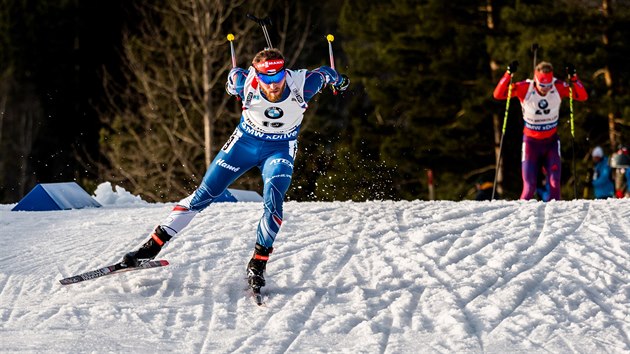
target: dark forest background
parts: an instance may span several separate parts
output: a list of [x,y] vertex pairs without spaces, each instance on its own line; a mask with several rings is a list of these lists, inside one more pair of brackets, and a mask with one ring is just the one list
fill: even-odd
[[[521,62],[514,78],[519,81],[532,76],[532,44],[539,44],[537,59],[554,63],[556,77],[564,79],[566,63],[574,64],[591,97],[585,102],[574,102],[575,136],[570,134],[568,101],[564,103],[559,129],[563,159],[563,199],[574,198],[573,183],[577,183],[579,197],[583,196],[592,148],[600,144],[609,156],[620,143],[630,143],[630,43],[630,0],[605,1],[567,0],[550,1],[438,0],[329,1],[111,0],[0,0],[0,203],[17,203],[36,183],[75,181],[91,193],[99,183],[109,181],[151,201],[178,201],[197,186],[211,160],[239,121],[240,103],[224,94],[225,80],[231,65],[227,33],[233,33],[238,66],[247,67],[253,55],[266,45],[261,29],[246,14],[272,18],[270,34],[273,44],[284,52],[292,68],[313,68],[329,64],[326,34],[333,33],[336,68],[351,78],[350,90],[337,96],[327,89],[311,103],[304,120],[290,200],[320,200],[429,199],[428,176],[430,170],[435,177],[435,198],[452,200],[473,199],[475,181],[493,180],[506,102],[492,100],[492,91],[510,61]],[[505,199],[517,199],[521,191],[520,160],[522,125],[518,101],[513,99],[509,108],[499,183]],[[232,187],[261,191],[259,171],[250,171]]]

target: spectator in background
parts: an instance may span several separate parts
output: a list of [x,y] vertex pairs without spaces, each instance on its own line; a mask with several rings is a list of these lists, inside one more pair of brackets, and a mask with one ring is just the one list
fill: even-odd
[[601,199],[612,198],[615,193],[615,188],[613,182],[613,177],[611,169],[608,162],[608,157],[604,155],[604,151],[600,146],[596,146],[592,152],[592,160],[594,164],[592,180],[594,195],[596,199]]
[[[494,184],[492,181],[486,181],[482,179],[478,179],[475,184],[476,190],[475,200],[480,201],[489,200],[487,201],[492,200],[492,195]],[[497,199],[497,197],[495,194],[495,199]]]
[[618,198],[623,198],[625,197],[630,198],[630,150],[628,146],[620,145],[617,152],[611,156],[610,167],[614,169],[615,195]]

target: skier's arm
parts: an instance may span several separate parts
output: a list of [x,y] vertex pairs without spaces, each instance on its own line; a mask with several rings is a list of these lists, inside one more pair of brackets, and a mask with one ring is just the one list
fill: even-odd
[[[508,99],[508,94],[511,78],[511,74],[507,70],[495,88],[493,93],[493,97],[498,100],[503,100]],[[520,100],[524,99],[526,93],[529,85],[527,82],[523,81],[521,82],[512,83],[512,88],[510,98],[515,97],[519,97]]]
[[344,91],[349,86],[349,80],[346,76],[339,73],[335,70],[327,66],[324,66],[307,72],[306,75],[304,87],[304,92],[305,100],[308,101],[323,89],[326,85],[331,84],[341,91]]
[[584,101],[588,99],[588,95],[582,83],[579,79],[577,75],[577,70],[573,64],[567,64],[565,68],[567,75],[569,79],[570,83],[567,83],[556,79],[556,84],[555,86],[559,93],[562,98],[569,97],[571,96],[574,99],[578,101]]
[[226,84],[226,92],[231,95],[238,95],[242,99],[244,99],[244,85],[248,75],[248,71],[244,69],[240,68],[232,68],[229,73]]
[[[579,101],[584,101],[588,99],[588,95],[586,90],[582,83],[579,79],[575,73],[570,79],[572,88],[571,93],[574,100]],[[555,86],[559,93],[562,98],[570,97],[569,83],[565,82],[561,80],[556,80]]]

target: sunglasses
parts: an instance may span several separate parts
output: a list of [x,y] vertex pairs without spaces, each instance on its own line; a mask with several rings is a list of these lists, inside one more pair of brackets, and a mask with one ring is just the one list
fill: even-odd
[[552,88],[554,84],[552,83],[545,84],[538,82],[537,81],[537,85],[541,88]]
[[278,83],[282,81],[285,77],[286,73],[285,69],[281,70],[275,74],[269,75],[261,73],[257,73],[257,76],[259,80],[268,85],[274,83]]

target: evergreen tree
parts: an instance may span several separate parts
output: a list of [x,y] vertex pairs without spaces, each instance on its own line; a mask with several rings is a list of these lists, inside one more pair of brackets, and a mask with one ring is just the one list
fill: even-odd
[[[558,130],[561,142],[563,162],[562,169],[563,199],[574,198],[573,183],[577,182],[581,191],[583,178],[589,168],[590,150],[596,145],[604,145],[609,138],[609,115],[612,110],[616,116],[622,116],[623,102],[628,102],[628,92],[618,89],[628,84],[628,71],[625,63],[628,53],[628,46],[621,38],[627,38],[628,11],[620,11],[605,19],[598,3],[576,0],[566,0],[554,2],[517,2],[513,5],[504,6],[501,12],[501,25],[506,37],[504,41],[495,45],[492,52],[505,66],[512,60],[519,60],[522,65],[514,79],[521,80],[533,75],[531,46],[535,43],[540,46],[537,59],[551,62],[554,66],[554,73],[557,78],[566,80],[565,67],[571,62],[578,70],[578,74],[589,92],[589,100],[583,103],[574,103],[575,135],[571,136],[569,104],[567,99],[563,104]],[[614,88],[606,84],[605,67],[612,67],[617,79]],[[611,33],[609,46],[604,46],[601,40],[603,33]],[[515,107],[510,113],[510,117],[522,117]],[[619,130],[624,131],[624,121],[621,117]],[[578,167],[573,171],[572,161],[575,157]],[[623,9],[622,3],[629,3],[621,0],[618,4]],[[620,31],[609,31],[613,28]]]
[[[630,71],[626,62],[630,54],[630,0],[560,0],[555,2],[499,0],[464,1],[412,0],[369,2],[353,0],[317,2],[278,0],[270,2],[173,0],[151,3],[122,1],[62,2],[0,0],[0,188],[0,201],[15,202],[36,183],[76,179],[85,186],[94,160],[100,163],[98,181],[109,180],[151,200],[176,200],[195,188],[210,159],[234,128],[240,114],[240,103],[224,94],[223,86],[229,65],[229,47],[224,35],[235,32],[238,66],[246,66],[254,53],[266,45],[258,26],[245,18],[246,13],[272,17],[271,35],[274,45],[283,51],[291,68],[311,68],[328,64],[325,34],[333,32],[337,69],[351,77],[350,90],[340,95],[322,94],[311,101],[303,123],[293,185],[287,197],[294,200],[428,199],[427,170],[435,171],[437,199],[468,199],[476,177],[495,171],[498,124],[502,120],[506,102],[492,99],[492,90],[510,62],[517,59],[521,64],[514,80],[531,78],[532,44],[539,44],[538,59],[554,63],[556,77],[564,79],[566,63],[574,64],[591,97],[584,103],[574,102],[575,136],[570,133],[568,99],[563,103],[559,128],[563,162],[563,198],[573,198],[573,181],[578,178],[578,196],[590,163],[590,149],[601,144],[609,154],[620,143],[630,144]],[[520,157],[523,124],[519,103],[511,102],[503,150],[503,197],[517,199],[522,187]],[[239,179],[237,188],[258,189],[260,177],[256,170]],[[117,31],[123,21],[130,21],[120,59],[114,57],[121,34]],[[99,105],[102,122],[91,104],[102,100],[103,80],[109,97],[106,109]],[[97,68],[108,62],[106,77],[100,78]],[[148,11],[125,13],[137,3]],[[96,136],[102,123],[99,156]],[[218,11],[228,11],[225,16],[211,17]],[[197,17],[186,17],[196,8]]]
[[484,19],[476,4],[464,1],[445,2],[439,1],[388,1],[373,3],[345,1],[340,20],[341,29],[348,38],[345,45],[352,77],[363,85],[372,110],[365,116],[353,113],[353,131],[355,140],[365,142],[368,152],[355,150],[352,154],[368,155],[377,162],[382,161],[390,170],[389,176],[394,176],[389,195],[394,198],[426,198],[426,169],[432,169],[436,174],[438,199],[461,199],[466,193],[468,182],[461,176],[478,167],[476,160],[492,154],[492,125],[481,126],[488,118],[486,113],[473,107],[468,101],[480,92],[476,91],[478,75],[488,71],[483,65],[487,62],[484,40]]

